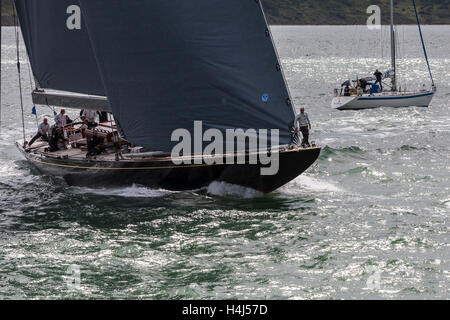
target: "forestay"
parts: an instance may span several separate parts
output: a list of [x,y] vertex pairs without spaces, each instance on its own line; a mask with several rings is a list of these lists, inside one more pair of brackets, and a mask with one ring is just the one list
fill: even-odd
[[280,129],[280,144],[290,144],[290,127],[294,119],[294,111],[260,1],[250,0],[107,0],[80,0],[81,7],[95,54],[115,119],[119,122],[128,140],[135,144],[155,150],[170,151],[176,142],[171,142],[171,133],[178,128],[186,128],[193,134],[194,121],[203,121],[204,130],[215,128],[221,130],[240,128],[245,129]]

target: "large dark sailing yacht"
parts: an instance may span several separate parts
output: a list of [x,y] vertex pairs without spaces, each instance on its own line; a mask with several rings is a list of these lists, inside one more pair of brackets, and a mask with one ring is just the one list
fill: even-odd
[[[300,175],[316,161],[320,153],[320,147],[293,147],[293,124],[296,115],[261,2],[257,0],[200,0],[196,1],[174,0],[137,1],[133,0],[14,0],[36,85],[32,97],[35,104],[77,109],[89,109],[110,113],[115,120],[77,134],[81,130],[75,126],[66,127],[70,142],[64,150],[50,151],[46,142],[40,141],[27,148],[25,135],[16,145],[26,158],[45,174],[63,176],[70,185],[95,187],[137,184],[172,190],[185,190],[205,187],[215,180],[252,188],[268,194]],[[279,157],[279,170],[273,175],[261,175],[261,169],[268,167],[267,163],[251,161],[252,155],[261,154],[261,150],[249,149],[248,144],[230,154],[224,151],[214,153],[215,162],[204,160],[202,152],[205,142],[192,146],[193,153],[184,153],[174,156],[171,152],[177,143],[173,138],[173,132],[181,127],[194,137],[199,134],[193,124],[200,121],[204,130],[213,130],[225,136],[228,129],[243,132],[254,129],[258,139],[264,138],[268,130],[279,132],[278,144],[266,148],[264,154]],[[105,147],[96,156],[86,156],[89,146],[85,135],[99,137]],[[240,162],[225,160],[231,158],[236,161],[243,153],[245,160]],[[111,139],[117,132],[121,136],[117,140]],[[219,150],[229,150],[225,142]],[[185,158],[195,160],[189,163]]]

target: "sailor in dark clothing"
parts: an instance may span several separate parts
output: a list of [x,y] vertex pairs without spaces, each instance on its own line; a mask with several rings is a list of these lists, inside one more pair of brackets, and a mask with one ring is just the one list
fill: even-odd
[[348,86],[347,85],[344,89],[344,96],[350,96],[351,95],[350,92],[350,87]]
[[94,157],[101,154],[103,150],[102,151],[103,148],[104,138],[101,138],[96,135],[95,130],[93,134],[93,135],[88,138],[87,143],[87,147],[88,151],[85,158],[89,158]]
[[374,74],[375,78],[376,76],[376,80],[375,84],[379,83],[380,84],[381,92],[383,91],[382,80],[382,78],[383,74],[377,69],[375,73]]
[[360,79],[359,82],[359,84],[361,88],[363,91],[364,93],[366,90],[366,88],[368,84],[366,79]]
[[349,87],[351,84],[350,80],[347,80],[341,84],[341,88],[340,95],[344,94],[342,93],[344,92],[345,94],[345,90],[344,87],[349,90]]
[[63,128],[56,125],[52,126],[51,134],[49,140],[49,151],[52,152],[67,149],[66,144],[66,140],[64,136]]

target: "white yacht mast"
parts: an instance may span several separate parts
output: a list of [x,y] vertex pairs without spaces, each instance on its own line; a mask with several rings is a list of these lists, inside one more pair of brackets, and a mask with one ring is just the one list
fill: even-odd
[[396,76],[396,41],[395,37],[394,18],[394,1],[390,0],[391,18],[391,48],[392,68],[393,72],[392,79],[392,91],[397,91]]

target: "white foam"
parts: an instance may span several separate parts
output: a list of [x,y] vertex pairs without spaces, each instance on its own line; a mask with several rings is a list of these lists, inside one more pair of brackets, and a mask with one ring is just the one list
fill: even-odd
[[327,192],[325,193],[334,192],[332,193],[341,192],[345,192],[345,190],[337,186],[330,182],[321,180],[304,175],[302,175],[279,190],[283,193],[292,194],[298,194],[299,191],[306,190],[316,192]]
[[36,176],[27,172],[20,171],[18,166],[11,161],[7,161],[2,165],[0,167],[0,183],[10,186],[14,186],[30,184],[35,182],[40,181],[39,183],[42,183],[39,176]]
[[135,198],[157,198],[166,196],[170,194],[175,193],[170,191],[161,189],[153,189],[138,185],[133,185],[133,186],[121,188],[105,188],[97,189],[77,187],[72,187],[75,193],[84,194],[93,194],[109,196],[115,196]]
[[212,195],[223,197],[236,197],[248,199],[251,198],[261,197],[262,193],[253,189],[227,183],[223,182],[219,182],[215,181],[210,184],[207,188],[207,192]]

